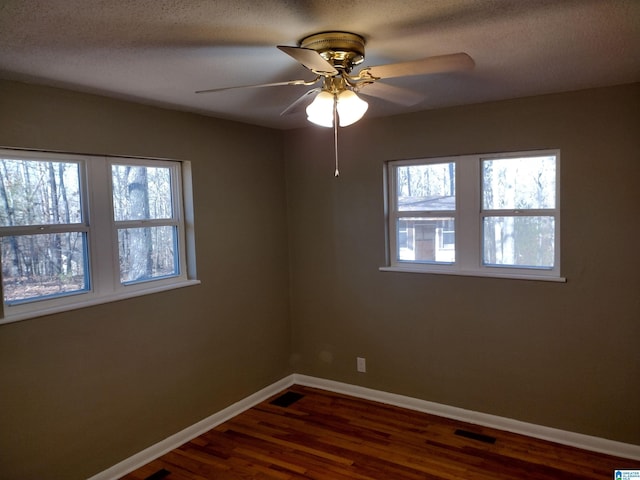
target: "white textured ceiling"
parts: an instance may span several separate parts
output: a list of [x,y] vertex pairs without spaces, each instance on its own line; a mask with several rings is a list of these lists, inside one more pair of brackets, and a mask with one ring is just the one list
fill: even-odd
[[365,65],[378,65],[466,51],[477,63],[473,71],[391,79],[387,83],[412,89],[425,95],[424,101],[409,108],[369,97],[369,116],[384,116],[404,112],[640,81],[640,0],[345,0],[341,2],[319,0],[4,0],[0,2],[0,78],[52,85],[278,128],[291,128],[307,124],[303,113],[281,116],[280,112],[311,87],[293,86],[235,90],[196,96],[193,91],[211,88],[313,78],[312,74],[274,46],[296,45],[302,37],[327,30],[350,31],[361,35],[367,40]]

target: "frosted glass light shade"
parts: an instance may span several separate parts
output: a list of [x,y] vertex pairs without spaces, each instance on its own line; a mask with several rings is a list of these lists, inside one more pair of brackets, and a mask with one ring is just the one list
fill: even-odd
[[337,111],[339,119],[339,126],[344,127],[350,125],[360,120],[368,108],[368,103],[360,98],[352,90],[345,90],[336,95],[326,91],[321,91],[307,108],[306,111],[309,121],[320,126],[327,127],[333,127],[333,113],[334,103],[337,97]]
[[339,126],[344,127],[350,125],[360,120],[368,108],[368,103],[360,98],[351,90],[345,90],[339,94],[337,100],[337,108],[339,119]]
[[307,118],[309,121],[320,126],[327,127],[333,127],[333,121],[334,95],[326,91],[320,91],[311,104],[306,108]]

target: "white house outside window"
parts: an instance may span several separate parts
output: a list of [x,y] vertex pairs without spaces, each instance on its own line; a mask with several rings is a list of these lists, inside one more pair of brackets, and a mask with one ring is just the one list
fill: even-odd
[[188,163],[175,161],[85,156],[9,150],[0,150],[0,249],[3,307],[2,321],[6,322],[185,285],[193,283],[194,268],[188,269],[188,265],[195,265],[193,249],[186,248],[188,238],[185,227],[191,200],[183,195],[183,173],[188,173]]
[[502,154],[470,155],[443,158],[394,161],[387,163],[388,266],[380,269],[385,270],[552,280],[564,281],[560,276],[560,230],[559,183],[560,163],[559,150]]

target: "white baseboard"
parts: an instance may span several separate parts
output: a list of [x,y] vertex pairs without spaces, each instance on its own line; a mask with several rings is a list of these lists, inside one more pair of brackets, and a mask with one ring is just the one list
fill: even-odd
[[278,381],[212,415],[181,431],[153,445],[109,468],[89,478],[88,480],[116,480],[206,432],[256,405],[287,388],[293,384],[293,374]]
[[116,480],[243,412],[295,384],[312,387],[396,406],[478,425],[494,428],[592,451],[613,455],[640,461],[640,446],[533,424],[511,419],[436,403],[414,398],[353,385],[299,374],[292,374],[268,386],[238,402],[157,443],[88,479],[89,480]]
[[640,445],[629,444],[606,439],[529,423],[507,418],[427,401],[400,395],[353,385],[299,374],[293,374],[293,384],[312,387],[396,406],[487,427],[498,429],[587,450],[636,460],[640,460]]

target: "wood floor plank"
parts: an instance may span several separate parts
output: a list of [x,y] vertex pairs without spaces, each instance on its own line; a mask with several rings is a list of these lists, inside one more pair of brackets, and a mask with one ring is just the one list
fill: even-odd
[[[533,479],[540,480],[610,480],[615,469],[640,469],[640,462],[582,450],[511,433],[308,387],[294,386],[287,391],[301,394],[301,398],[288,406],[278,406],[265,401],[124,477],[122,480],[144,480],[162,468],[170,472],[164,480],[244,480],[248,479],[265,480],[511,480]],[[490,443],[455,434],[458,429],[494,438],[496,442]]]

